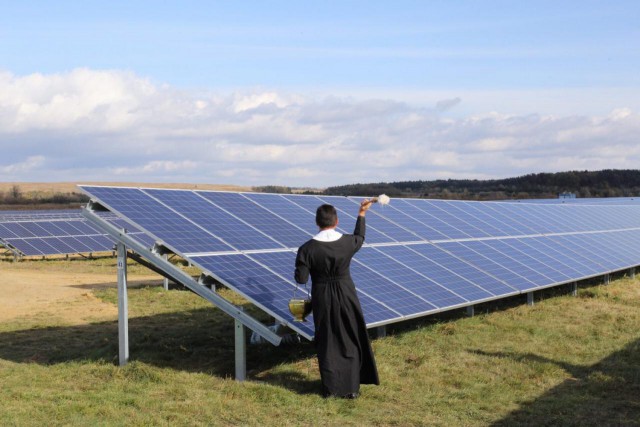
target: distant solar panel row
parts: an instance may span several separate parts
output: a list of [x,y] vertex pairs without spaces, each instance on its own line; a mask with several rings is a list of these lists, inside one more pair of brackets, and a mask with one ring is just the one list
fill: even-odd
[[34,210],[0,211],[0,222],[26,220],[33,220],[40,219],[38,220],[51,219],[72,219],[81,218],[81,214],[79,209],[62,209],[60,210]]
[[[395,199],[391,205],[381,208],[376,205],[367,215],[367,243],[354,259],[351,272],[356,283],[368,326],[378,325],[574,281],[640,264],[640,210],[634,206],[580,206]],[[330,203],[338,209],[343,232],[350,232],[360,199],[336,197],[98,187],[82,187],[89,195],[224,282],[277,318],[288,319],[287,303],[295,286],[292,280],[295,249],[317,232],[314,221],[315,210],[321,203]],[[314,336],[309,324],[294,325],[307,337]]]
[[601,204],[604,205],[640,205],[640,197],[602,197],[598,198],[565,198],[543,199],[528,199],[504,200],[504,202],[526,203],[543,204],[574,204],[597,205]]
[[[113,250],[114,243],[111,239],[107,238],[103,231],[98,230],[84,219],[78,210],[58,213],[52,212],[31,211],[8,215],[0,213],[0,239],[4,246],[14,248],[27,256],[101,252]],[[132,228],[130,225],[111,213],[105,213],[103,218],[120,228]],[[133,230],[132,235],[148,245],[153,245],[153,240],[137,230]]]

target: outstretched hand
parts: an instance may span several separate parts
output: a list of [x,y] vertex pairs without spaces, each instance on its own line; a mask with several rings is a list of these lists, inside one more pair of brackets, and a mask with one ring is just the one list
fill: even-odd
[[369,199],[364,199],[360,204],[359,212],[358,215],[361,216],[365,216],[367,210],[370,208],[373,201]]

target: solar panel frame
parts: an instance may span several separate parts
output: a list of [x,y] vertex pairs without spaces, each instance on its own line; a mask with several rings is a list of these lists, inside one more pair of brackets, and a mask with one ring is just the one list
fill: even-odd
[[[358,285],[357,292],[366,305],[379,307],[377,314],[367,319],[369,327],[506,297],[601,275],[607,268],[637,260],[630,251],[619,249],[614,254],[623,258],[616,263],[592,250],[582,253],[571,245],[583,247],[599,243],[606,248],[613,245],[610,226],[601,224],[598,215],[587,210],[560,210],[553,206],[535,205],[531,208],[511,203],[485,205],[478,202],[396,200],[393,205],[380,210],[375,205],[367,217],[367,242],[352,262],[352,276]],[[303,223],[313,221],[316,207],[325,202],[335,205],[343,225],[354,220],[358,205],[355,199],[334,196],[262,195],[255,193],[235,193],[194,191],[242,221],[251,224],[242,217],[247,211],[265,213],[267,218],[279,218],[287,229],[294,229],[306,240],[314,233]],[[217,264],[225,265],[225,258],[241,254],[244,267],[267,272],[295,290],[295,285],[284,267],[278,264],[281,254],[291,262],[293,246],[279,249],[267,248],[214,253],[198,252],[185,254],[190,259],[207,260],[214,256]],[[640,225],[625,211],[615,209],[614,226],[636,226],[627,230],[640,230]],[[453,293],[453,300],[435,304],[426,297],[441,288]],[[418,271],[400,260],[409,251],[421,258],[423,271]],[[438,229],[437,239],[429,240],[423,234],[411,230],[411,223],[425,233],[448,220],[455,224]],[[416,275],[424,283],[431,283],[431,293],[418,292]],[[281,306],[276,310],[263,300],[261,305],[281,316],[286,315]],[[226,282],[238,281],[248,276],[235,276],[225,270]],[[247,291],[229,282],[230,287],[242,295]],[[459,294],[453,286],[465,283],[465,291]],[[203,270],[216,277],[215,267]],[[224,198],[242,202],[234,206]],[[510,278],[519,279],[518,285],[513,285]],[[574,224],[570,222],[572,218],[580,220]],[[404,236],[400,240],[394,233]]]

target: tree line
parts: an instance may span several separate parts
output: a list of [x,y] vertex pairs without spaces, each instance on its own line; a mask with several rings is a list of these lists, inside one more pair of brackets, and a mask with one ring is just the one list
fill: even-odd
[[[529,174],[512,178],[487,180],[465,179],[430,180],[366,183],[330,187],[323,190],[301,192],[305,194],[317,194],[355,196],[370,196],[385,194],[391,197],[403,197],[468,200],[494,200],[540,198],[555,198],[562,193],[572,193],[581,198],[602,197],[629,197],[640,196],[640,170],[618,170],[608,169],[599,171],[570,171],[566,172]],[[294,190],[289,187],[266,186],[254,188],[258,191],[280,193],[290,193]]]
[[640,196],[640,170],[615,170],[610,169],[598,171],[573,171],[553,173],[540,173],[511,178],[487,180],[459,180],[453,179],[425,181],[406,181],[386,183],[358,184],[330,187],[325,190],[325,194],[336,195],[369,195],[386,194],[392,197],[410,197],[470,200],[491,200],[541,198],[555,198],[562,193],[572,193],[581,198],[596,197],[629,197]]

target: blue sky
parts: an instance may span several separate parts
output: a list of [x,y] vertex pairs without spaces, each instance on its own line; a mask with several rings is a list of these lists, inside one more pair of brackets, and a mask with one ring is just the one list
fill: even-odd
[[[308,2],[155,2],[3,2],[0,18],[0,99],[0,148],[11,153],[0,159],[0,179],[8,181],[71,180],[224,182],[245,185],[278,184],[296,186],[318,186],[365,181],[448,178],[492,178],[555,170],[637,167],[640,90],[640,1],[558,1]],[[376,168],[354,167],[350,157],[361,152]],[[126,157],[108,147],[138,147]],[[85,148],[100,145],[98,158]],[[201,156],[202,150],[219,154]]]

